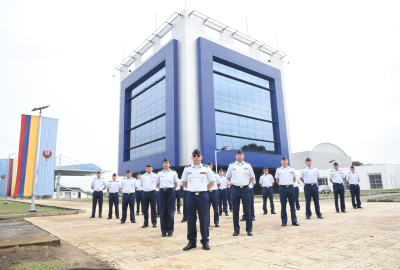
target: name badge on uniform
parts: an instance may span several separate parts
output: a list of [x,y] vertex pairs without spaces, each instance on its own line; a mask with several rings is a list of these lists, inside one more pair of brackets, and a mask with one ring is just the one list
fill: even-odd
[[293,174],[293,172],[291,171],[288,173]]
[[192,174],[192,172],[187,172],[187,174]]
[[200,172],[200,174],[207,174],[207,172]]
[[245,166],[244,170],[248,170],[247,166],[246,168]]

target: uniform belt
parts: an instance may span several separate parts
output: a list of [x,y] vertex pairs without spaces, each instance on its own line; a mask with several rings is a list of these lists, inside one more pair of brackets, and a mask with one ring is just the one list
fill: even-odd
[[312,186],[317,184],[315,183],[305,183],[305,185],[311,185]]
[[132,192],[130,193],[123,193],[125,194],[129,194],[127,195],[134,194],[133,192]]
[[357,184],[349,184],[352,185],[359,185]]
[[118,192],[112,192],[109,194],[118,194]]
[[289,187],[294,185],[280,185],[282,186]]
[[99,191],[94,191],[97,192],[102,192],[103,190]]
[[214,191],[218,191],[216,190],[209,190],[207,191],[212,193]]
[[225,189],[221,189],[219,190],[223,190]]
[[164,190],[162,191],[166,191],[168,189],[172,189],[170,188],[161,188],[159,188]]
[[247,186],[249,185],[237,186],[239,185],[233,185],[234,187],[243,188]]
[[146,191],[143,190],[144,192],[149,193],[154,191],[156,190]]
[[195,195],[198,195],[203,192],[207,192],[205,191],[201,191],[195,192],[189,191],[187,192],[195,193]]

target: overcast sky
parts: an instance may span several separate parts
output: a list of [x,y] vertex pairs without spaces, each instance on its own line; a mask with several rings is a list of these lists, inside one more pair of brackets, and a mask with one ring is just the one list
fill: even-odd
[[[292,148],[293,152],[310,150],[320,142],[329,142],[337,145],[355,160],[365,163],[400,163],[400,119],[400,36],[399,1],[278,1],[186,0],[187,6],[245,33],[247,16],[249,35],[276,48],[275,31],[278,37],[279,50],[287,54],[284,65],[286,92]],[[6,1],[0,2],[0,158],[7,158],[9,153],[18,152],[21,114],[30,114],[31,108],[52,104],[42,115],[59,119],[57,153],[84,162],[94,163],[106,170],[116,171],[117,166],[119,91],[119,72],[113,69],[121,62],[125,48],[125,56],[135,49],[156,29],[156,12],[159,25],[173,13],[181,11],[185,6],[185,1]],[[90,177],[78,179],[64,178],[62,184],[85,186],[89,185]]]

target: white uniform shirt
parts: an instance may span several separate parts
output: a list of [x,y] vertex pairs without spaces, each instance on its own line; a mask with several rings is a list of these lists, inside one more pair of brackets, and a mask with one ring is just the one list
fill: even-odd
[[124,178],[121,182],[120,188],[124,189],[123,190],[123,193],[133,193],[135,192],[135,188],[137,188],[137,183],[136,179],[132,178],[126,179],[128,178]]
[[178,182],[177,180],[178,183],[177,188],[174,190],[179,191],[180,190],[182,185],[182,181],[178,178],[177,177]]
[[218,176],[220,184],[219,190],[220,188],[221,190],[226,189],[229,184],[229,182],[226,178],[225,176]]
[[235,186],[244,186],[249,185],[250,178],[254,178],[254,172],[252,167],[250,163],[243,161],[242,163],[238,163],[237,161],[231,163],[228,168],[227,175],[226,177],[231,179],[230,183]]
[[156,190],[156,184],[157,186],[156,179],[156,175],[152,172],[149,174],[143,174],[141,177],[141,182],[142,190],[147,192]]
[[294,187],[299,187],[300,181],[300,177],[298,176],[293,184]]
[[253,188],[253,187],[256,183],[255,177],[252,182],[249,184],[249,188]]
[[278,179],[279,179],[279,185],[292,185],[294,184],[294,180],[297,176],[295,171],[293,167],[288,166],[287,168],[280,167],[276,169],[276,173],[275,178]]
[[109,191],[109,193],[118,193],[120,184],[120,183],[117,179],[116,181],[110,180],[107,185],[107,187]]
[[330,173],[329,178],[332,179],[333,183],[341,183],[339,184],[343,183],[343,179],[345,178],[345,175],[343,171],[341,170],[335,171],[337,170],[332,170]]
[[263,188],[266,187],[271,187],[274,183],[275,181],[272,175],[270,174],[266,174],[268,175],[263,174],[260,178],[260,185],[261,183]]
[[161,188],[174,188],[174,186],[177,181],[177,176],[176,171],[170,169],[166,171],[164,169],[160,171],[159,171],[156,177],[156,183],[161,185],[159,187]]
[[185,168],[183,173],[182,176],[182,182],[187,182],[187,191],[192,192],[196,192],[207,191],[207,186],[209,183],[214,181],[213,174],[213,173],[210,168],[205,165],[201,164],[198,166],[190,165]]
[[358,173],[357,172],[351,173],[353,172],[349,172],[346,177],[346,180],[349,181],[349,184],[356,184],[356,186],[359,182],[360,178]]
[[218,190],[218,184],[221,184],[219,177],[219,175],[213,172],[213,177],[214,185],[208,190]]
[[137,190],[135,191],[141,191],[142,189],[141,179],[136,179],[137,185]]
[[108,186],[107,185],[106,181],[102,178],[94,178],[91,183],[91,187],[93,187],[93,190],[96,191],[102,191],[104,187]]
[[300,177],[304,179],[304,183],[307,184],[317,184],[318,182],[318,178],[320,178],[320,174],[317,168],[312,167],[310,168],[307,166],[301,170]]

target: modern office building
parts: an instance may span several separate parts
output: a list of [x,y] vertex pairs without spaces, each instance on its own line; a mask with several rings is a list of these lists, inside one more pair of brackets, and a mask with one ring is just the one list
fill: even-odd
[[152,164],[154,169],[161,169],[164,156],[169,159],[173,168],[180,174],[186,165],[191,164],[191,153],[196,148],[201,149],[205,163],[209,161],[216,165],[216,150],[228,145],[228,149],[217,153],[218,167],[227,168],[235,158],[236,149],[244,150],[245,158],[256,170],[257,182],[263,167],[278,168],[282,155],[290,156],[290,141],[282,70],[284,54],[228,26],[198,12],[184,9],[181,13],[175,13],[161,26],[136,50],[125,59],[117,68],[121,73],[118,166],[118,175],[123,175],[127,169],[136,172],[143,171],[148,163]]

